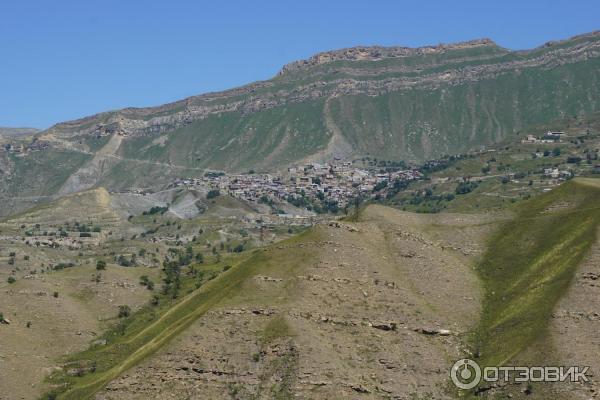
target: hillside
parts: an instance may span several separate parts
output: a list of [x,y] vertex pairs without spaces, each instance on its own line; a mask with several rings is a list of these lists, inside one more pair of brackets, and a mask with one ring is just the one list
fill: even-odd
[[[342,393],[344,398],[455,398],[458,393],[448,383],[448,370],[453,361],[469,354],[483,364],[597,365],[598,332],[598,197],[600,184],[593,178],[575,178],[534,196],[486,210],[468,209],[469,213],[418,214],[373,204],[346,220],[323,219],[311,228],[257,224],[245,216],[256,215],[250,206],[225,196],[210,200],[201,193],[179,189],[146,195],[109,193],[103,188],[68,195],[0,222],[0,294],[1,312],[10,324],[1,324],[3,352],[0,399],[33,398],[51,389],[60,393],[57,399],[214,398],[331,398]],[[521,398],[526,390],[529,398],[584,399],[599,388],[594,380],[591,384],[480,386],[479,398]],[[180,215],[191,196],[198,209],[183,219]],[[173,261],[177,261],[177,290],[168,282]],[[123,304],[133,309],[127,318],[117,317]],[[156,282],[156,288],[143,287],[143,278]],[[107,269],[96,270],[97,260],[105,260]]]
[[[333,398],[456,398],[462,395],[448,381],[448,371],[453,361],[467,355],[484,365],[588,365],[598,368],[594,350],[598,342],[597,317],[598,237],[598,209],[594,204],[600,186],[596,180],[578,178],[546,193],[493,214],[414,214],[376,205],[366,207],[355,221],[344,221],[318,225],[290,239],[229,258],[226,265],[201,267],[223,272],[173,303],[143,307],[119,330],[113,328],[103,335],[109,343],[64,358],[65,365],[79,365],[82,373],[76,376],[58,368],[50,381],[63,399],[93,398],[107,400],[155,398]],[[480,398],[582,399],[599,389],[595,380],[588,384],[482,384],[473,394]],[[186,289],[194,280],[188,273],[181,286]]]
[[[271,224],[261,229],[254,224],[243,221],[246,215],[255,215],[257,210],[242,202],[225,196],[207,200],[205,194],[177,189],[146,196],[131,194],[109,194],[104,188],[67,195],[0,221],[0,348],[0,362],[3,372],[0,376],[0,400],[36,399],[50,387],[43,380],[56,369],[62,357],[86,349],[90,343],[102,343],[103,332],[118,327],[119,306],[126,305],[134,311],[148,305],[151,298],[162,293],[163,265],[185,251],[187,264],[194,260],[193,269],[199,272],[192,277],[186,276],[184,292],[205,280],[211,280],[217,272],[225,268],[240,251],[286,238],[303,230],[303,226],[279,226]],[[168,309],[172,294],[160,300]],[[103,261],[106,267],[98,269],[98,261]],[[3,325],[2,318],[11,322]]]
[[370,156],[390,160],[421,161],[447,154],[456,154],[510,138],[527,128],[562,117],[589,113],[600,109],[600,32],[594,32],[526,51],[509,51],[488,40],[417,48],[389,47],[360,47],[318,54],[310,59],[287,64],[275,78],[222,92],[205,94],[158,107],[122,109],[58,124],[36,135],[36,139],[23,154],[0,153],[2,198],[27,198],[77,191],[101,185],[111,190],[150,186],[164,183],[177,176],[198,176],[207,168],[235,171],[278,169],[301,160]]
[[51,381],[59,387],[66,382],[72,385],[59,399],[79,399],[91,398],[102,399],[195,398],[227,399],[236,398],[312,398],[354,398],[365,395],[369,398],[451,398],[446,389],[449,364],[465,349],[469,331],[475,327],[480,310],[478,285],[472,266],[484,247],[482,241],[495,226],[498,218],[487,216],[446,215],[432,216],[404,213],[382,206],[371,206],[364,211],[359,222],[344,222],[319,225],[291,239],[230,259],[230,269],[185,297],[168,310],[154,307],[144,311],[126,327],[124,335],[112,335],[107,346],[94,348],[68,357],[67,362],[82,365],[94,362],[95,370],[80,377],[65,376],[59,372]]
[[[596,371],[599,366],[597,357],[590,357],[590,353],[597,354],[599,334],[597,329],[598,315],[592,312],[598,304],[598,288],[593,282],[598,276],[598,263],[600,211],[597,205],[600,188],[598,179],[577,178],[549,192],[519,204],[514,210],[515,217],[501,226],[489,239],[487,248],[477,268],[485,294],[483,298],[481,320],[475,332],[474,350],[480,365],[585,365]],[[534,398],[586,398],[596,390],[596,381],[588,385],[579,383],[535,384],[528,389],[535,394]],[[501,384],[496,388],[492,387],[488,398],[494,398],[496,392],[519,394],[525,390],[525,386]]]

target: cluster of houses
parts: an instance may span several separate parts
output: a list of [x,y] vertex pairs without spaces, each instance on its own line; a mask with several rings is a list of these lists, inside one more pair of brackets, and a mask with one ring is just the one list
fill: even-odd
[[390,172],[382,172],[378,170],[368,170],[354,167],[350,162],[338,163],[313,163],[289,168],[285,176],[276,174],[255,174],[233,175],[217,172],[211,172],[200,178],[177,179],[171,186],[203,187],[209,190],[216,190],[244,200],[257,202],[286,201],[299,195],[312,199],[318,199],[336,202],[339,207],[343,207],[358,196],[370,197],[387,189],[388,184],[397,180],[408,181],[422,178],[422,174],[417,170],[397,170]]
[[557,168],[545,168],[544,171],[544,176],[549,177],[555,179],[567,179],[571,177],[572,177],[573,173],[571,171],[567,170],[560,170]]
[[524,144],[545,144],[543,143],[549,144],[559,142],[561,141],[561,136],[566,134],[563,132],[556,132],[548,131],[540,138],[537,137],[529,133],[524,140],[520,141]]

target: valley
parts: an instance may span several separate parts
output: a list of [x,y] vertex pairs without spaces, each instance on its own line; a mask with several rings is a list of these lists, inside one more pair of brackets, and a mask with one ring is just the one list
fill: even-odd
[[[120,109],[61,123],[44,130],[0,127],[0,400],[259,399],[595,399],[600,395],[597,377],[600,323],[599,285],[600,111],[600,33],[596,31],[529,50],[510,51],[487,39],[417,48],[364,46],[326,52],[284,66],[274,78],[221,92],[199,95],[157,107]],[[589,382],[483,382],[468,390],[457,389],[449,378],[453,363],[466,357],[482,366],[589,365]]]

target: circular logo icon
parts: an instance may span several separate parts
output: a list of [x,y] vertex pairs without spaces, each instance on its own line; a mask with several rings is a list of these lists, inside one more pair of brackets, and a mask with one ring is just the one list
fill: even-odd
[[452,367],[450,374],[452,381],[458,388],[467,390],[475,387],[481,381],[482,373],[480,366],[475,361],[468,359],[462,359],[457,361],[456,361]]

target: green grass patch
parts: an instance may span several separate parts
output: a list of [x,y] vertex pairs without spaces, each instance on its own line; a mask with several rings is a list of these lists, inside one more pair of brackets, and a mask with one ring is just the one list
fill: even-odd
[[291,334],[290,328],[287,322],[283,316],[279,315],[271,319],[266,325],[261,333],[260,338],[263,344],[267,344],[277,339],[290,336]]
[[482,318],[475,334],[475,346],[482,365],[501,365],[511,360],[545,333],[547,323],[556,304],[567,290],[580,263],[596,239],[600,213],[597,201],[600,192],[600,188],[579,179],[566,183],[550,192],[519,204],[515,209],[516,217],[503,225],[491,239],[478,269],[485,291]]

